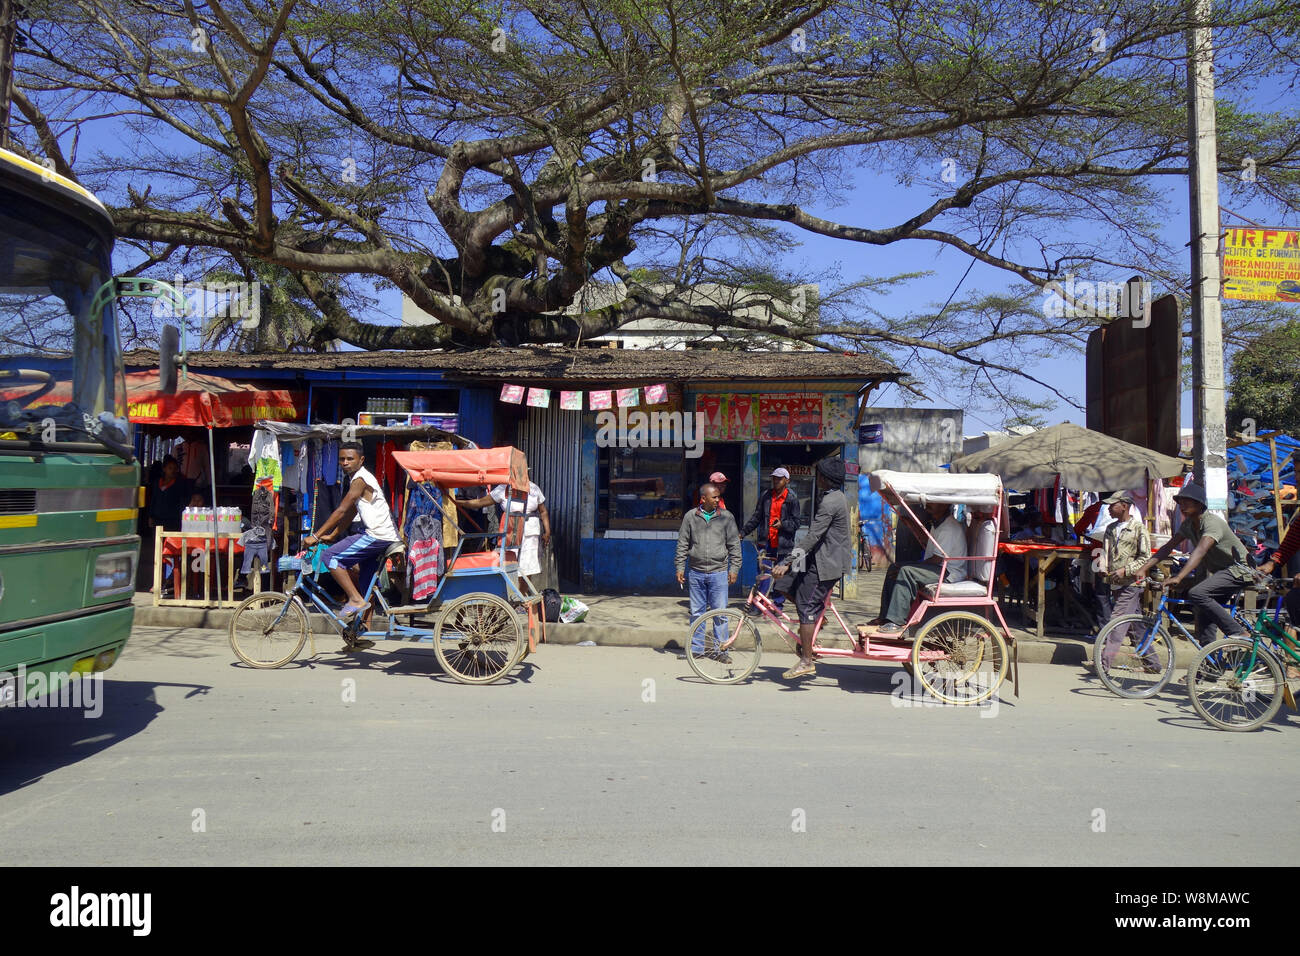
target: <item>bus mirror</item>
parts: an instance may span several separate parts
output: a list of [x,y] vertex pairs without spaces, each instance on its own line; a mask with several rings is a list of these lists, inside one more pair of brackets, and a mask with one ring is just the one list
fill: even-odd
[[164,325],[161,331],[159,354],[159,360],[160,390],[165,394],[175,394],[177,390],[177,359],[179,355],[180,343],[180,334],[178,329],[171,325]]

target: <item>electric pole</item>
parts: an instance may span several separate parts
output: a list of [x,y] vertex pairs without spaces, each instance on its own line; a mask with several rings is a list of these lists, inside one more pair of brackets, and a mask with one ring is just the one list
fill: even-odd
[[1195,24],[1187,31],[1188,57],[1189,173],[1192,270],[1191,277],[1193,390],[1194,474],[1206,491],[1209,510],[1224,513],[1227,506],[1225,399],[1220,292],[1219,227],[1217,149],[1211,29],[1207,26],[1211,16],[1212,0],[1189,0]]

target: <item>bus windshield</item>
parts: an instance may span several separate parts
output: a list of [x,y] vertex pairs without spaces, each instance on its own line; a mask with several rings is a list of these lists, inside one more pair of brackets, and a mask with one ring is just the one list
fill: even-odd
[[111,278],[110,241],[90,227],[38,201],[0,186],[0,439],[24,439],[34,435],[43,442],[103,440],[129,447],[131,438],[127,418],[125,381],[113,297],[100,291]]

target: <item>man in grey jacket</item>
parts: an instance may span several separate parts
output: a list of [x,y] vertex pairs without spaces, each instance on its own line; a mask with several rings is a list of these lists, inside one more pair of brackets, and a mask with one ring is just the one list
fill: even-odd
[[[741,564],[740,538],[732,512],[719,508],[720,491],[717,485],[709,481],[700,488],[701,504],[687,513],[680,527],[675,557],[677,583],[681,586],[689,572],[690,617],[693,623],[709,610],[722,609],[727,606],[728,586],[736,582]],[[714,627],[714,647],[707,649],[702,627],[696,629],[692,636],[692,650],[697,656],[712,651],[724,662],[728,659],[725,651],[714,650],[727,638],[725,621],[717,620]]]
[[845,475],[843,462],[837,459],[824,459],[817,465],[817,489],[821,496],[808,532],[795,543],[788,565],[779,566],[772,572],[778,577],[784,575],[788,567],[795,567],[796,573],[789,589],[793,595],[800,622],[799,663],[782,675],[787,679],[816,675],[812,651],[815,626],[831,588],[850,568],[851,554],[847,501],[841,489]]

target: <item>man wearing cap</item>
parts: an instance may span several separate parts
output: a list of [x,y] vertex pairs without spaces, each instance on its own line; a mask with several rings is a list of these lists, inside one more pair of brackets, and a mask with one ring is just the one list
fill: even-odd
[[[759,535],[759,565],[761,571],[770,571],[773,566],[783,564],[788,558],[794,544],[794,538],[799,526],[800,509],[798,499],[788,488],[790,475],[786,468],[778,467],[771,474],[771,487],[760,496],[756,509],[740,530],[740,537],[744,538],[757,528],[763,529]],[[778,609],[782,610],[786,597],[785,593],[778,588],[772,598]],[[760,593],[768,594],[774,579],[769,577],[760,582]],[[746,613],[761,614],[756,608],[747,605]]]
[[1168,556],[1180,542],[1185,541],[1192,547],[1191,555],[1182,570],[1164,583],[1167,588],[1177,587],[1203,562],[1209,574],[1187,592],[1187,598],[1197,611],[1199,637],[1202,646],[1215,639],[1220,628],[1229,637],[1247,633],[1220,602],[1228,601],[1253,580],[1253,574],[1247,562],[1247,550],[1224,519],[1208,510],[1205,491],[1194,482],[1188,481],[1174,499],[1182,516],[1182,522],[1172,538],[1138,568],[1137,577],[1140,581],[1152,567]]
[[847,501],[841,489],[844,479],[844,464],[839,459],[824,459],[817,464],[816,489],[822,494],[809,530],[796,542],[787,564],[774,567],[773,575],[783,577],[790,566],[797,570],[789,589],[794,598],[799,619],[799,662],[782,676],[787,679],[816,675],[812,647],[816,622],[832,587],[849,570],[851,558]]
[[728,477],[720,471],[716,471],[709,476],[709,481],[717,486],[718,494],[718,509],[725,511],[726,507],[723,497],[725,493],[728,482]]
[[[1133,498],[1127,492],[1117,492],[1103,502],[1113,520],[1106,528],[1103,537],[1103,550],[1106,562],[1105,580],[1110,586],[1110,599],[1111,611],[1107,619],[1139,613],[1142,589],[1138,583],[1142,576],[1142,569],[1151,553],[1149,534],[1144,522],[1133,510]],[[1116,627],[1110,634],[1102,651],[1103,664],[1108,669],[1130,630],[1129,626]],[[1159,669],[1159,662],[1152,650],[1146,661],[1147,667]]]

